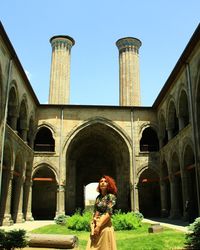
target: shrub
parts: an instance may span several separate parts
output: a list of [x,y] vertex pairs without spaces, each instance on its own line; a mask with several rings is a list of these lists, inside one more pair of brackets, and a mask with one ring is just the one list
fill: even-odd
[[114,214],[112,218],[112,222],[115,230],[117,231],[122,230],[131,230],[136,229],[141,226],[141,221],[143,217],[142,214],[134,212],[122,213],[121,211],[119,212]]
[[26,231],[22,229],[17,230],[5,231],[1,230],[0,235],[0,239],[1,249],[6,249],[8,250],[16,248],[23,248],[27,246],[28,245],[28,241],[26,235]]
[[80,210],[77,210],[74,215],[71,216],[67,221],[67,227],[70,229],[78,231],[90,231],[90,224],[92,216],[90,211],[84,211],[81,216],[81,214]]
[[185,245],[186,245],[188,249],[200,249],[200,217],[196,218],[194,222],[191,224],[190,225],[188,229],[189,229],[189,233],[187,234],[186,235],[186,241]]
[[[113,226],[116,231],[119,230],[131,230],[136,229],[141,226],[141,222],[143,218],[142,214],[138,212],[134,212],[122,213],[121,210],[115,210],[115,212],[113,216],[112,215],[112,220]],[[68,218],[67,221],[67,227],[70,229],[77,231],[90,231],[90,224],[92,216],[92,211],[90,210],[84,210],[82,214],[80,209],[76,210],[75,214]]]
[[66,225],[67,223],[67,219],[71,216],[69,216],[62,214],[61,215],[57,215],[54,220],[56,224],[62,225]]
[[5,241],[5,231],[1,229],[0,232],[0,249],[3,249],[3,245]]

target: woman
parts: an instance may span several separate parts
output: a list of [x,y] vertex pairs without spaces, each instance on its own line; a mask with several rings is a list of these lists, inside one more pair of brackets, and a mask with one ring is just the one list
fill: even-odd
[[90,238],[87,245],[86,250],[115,250],[117,249],[113,226],[112,225],[111,220],[111,216],[113,212],[113,206],[114,206],[116,202],[116,198],[117,188],[114,180],[109,176],[104,175],[100,180],[98,185],[97,190],[100,194],[97,196],[94,207],[94,211],[93,218],[91,224],[91,231]]

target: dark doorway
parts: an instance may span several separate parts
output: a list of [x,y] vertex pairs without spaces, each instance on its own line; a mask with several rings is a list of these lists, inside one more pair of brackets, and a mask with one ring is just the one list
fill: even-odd
[[159,179],[158,175],[154,171],[150,169],[145,169],[147,170],[144,170],[139,179],[138,187],[139,195],[139,209],[141,213],[142,213],[144,217],[159,217],[160,215],[160,186]]
[[40,167],[36,172],[33,177],[32,198],[32,214],[34,219],[41,220],[45,220],[54,219],[54,218],[56,214],[56,203],[57,185],[53,171],[50,168],[46,167]]

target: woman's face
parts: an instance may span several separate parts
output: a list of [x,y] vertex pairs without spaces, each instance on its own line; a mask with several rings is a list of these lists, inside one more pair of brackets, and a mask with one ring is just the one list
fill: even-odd
[[101,178],[99,184],[100,190],[102,191],[106,191],[108,186],[108,183],[106,179],[105,178]]

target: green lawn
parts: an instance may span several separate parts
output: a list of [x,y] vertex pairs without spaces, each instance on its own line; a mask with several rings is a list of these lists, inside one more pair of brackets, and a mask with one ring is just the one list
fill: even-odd
[[[142,223],[142,227],[136,230],[126,231],[117,231],[115,232],[117,243],[118,250],[163,250],[182,249],[184,248],[185,234],[182,232],[166,228],[164,228],[163,232],[157,233],[148,233],[149,224],[145,223]],[[54,224],[56,225],[51,225],[36,229],[31,232],[37,233],[52,234],[68,234],[75,235],[79,238],[79,242],[80,250],[85,250],[85,249],[89,235],[89,232],[72,231],[63,226],[58,225]]]

